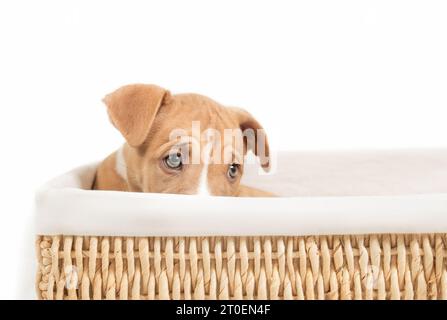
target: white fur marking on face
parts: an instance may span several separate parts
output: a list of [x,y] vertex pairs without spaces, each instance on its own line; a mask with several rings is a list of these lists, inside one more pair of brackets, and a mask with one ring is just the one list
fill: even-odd
[[116,163],[115,167],[116,171],[120,177],[122,177],[126,182],[128,178],[127,175],[127,166],[125,162],[124,155],[124,151],[122,146],[116,153]]
[[210,194],[208,186],[208,170],[211,153],[212,148],[212,144],[211,143],[207,143],[204,150],[204,157],[202,158],[203,166],[200,176],[199,181],[198,188],[196,193],[199,195],[205,196],[209,196]]

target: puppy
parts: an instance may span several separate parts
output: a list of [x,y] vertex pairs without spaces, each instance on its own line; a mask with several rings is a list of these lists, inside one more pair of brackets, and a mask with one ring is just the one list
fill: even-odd
[[[241,109],[225,107],[207,97],[196,94],[182,94],[172,95],[166,90],[155,85],[135,84],[122,87],[106,96],[103,100],[106,106],[110,120],[126,139],[126,143],[117,151],[111,154],[99,165],[92,189],[101,190],[186,194],[199,194],[221,196],[273,196],[271,193],[240,185],[243,170],[244,155],[250,150],[258,156],[264,169],[269,170],[269,150],[266,138],[260,136],[264,129],[249,113]],[[220,138],[228,136],[229,129],[242,134],[232,134],[229,144],[226,138],[223,144]],[[207,132],[198,134],[194,127],[198,125]],[[252,133],[253,141],[248,141],[247,131]],[[235,145],[243,146],[235,149]],[[199,149],[200,157],[196,157]],[[222,154],[226,160],[222,162]]]

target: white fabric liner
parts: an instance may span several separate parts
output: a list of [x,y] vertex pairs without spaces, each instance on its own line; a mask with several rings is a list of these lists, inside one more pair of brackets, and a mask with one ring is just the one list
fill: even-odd
[[91,186],[97,164],[80,167],[51,181],[38,191],[36,198],[36,233],[48,235],[147,236],[294,235],[360,234],[375,233],[406,233],[447,232],[447,150],[419,150],[336,152],[281,152],[277,154],[276,171],[270,175],[258,175],[258,167],[251,165],[245,168],[244,180],[245,184],[274,192],[282,197],[275,198],[254,198],[214,197],[84,190]]

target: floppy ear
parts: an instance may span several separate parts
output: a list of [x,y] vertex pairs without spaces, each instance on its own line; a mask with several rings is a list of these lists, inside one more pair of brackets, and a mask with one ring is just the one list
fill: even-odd
[[112,123],[121,133],[129,144],[134,147],[140,146],[145,140],[149,132],[156,115],[162,104],[164,97],[170,93],[162,88],[155,85],[137,84],[133,84],[124,86],[105,96],[103,100],[107,107],[109,117]]
[[268,141],[264,129],[256,119],[249,113],[243,109],[234,107],[231,107],[230,110],[236,117],[238,121],[243,134],[250,131],[254,134],[255,142],[250,144],[248,140],[245,144],[248,152],[250,150],[259,158],[262,168],[267,172],[270,168],[270,153]]

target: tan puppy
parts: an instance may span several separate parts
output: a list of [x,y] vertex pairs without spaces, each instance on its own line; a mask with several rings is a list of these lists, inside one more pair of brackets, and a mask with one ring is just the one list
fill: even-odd
[[[188,194],[203,194],[225,196],[273,196],[269,193],[240,185],[240,180],[243,173],[243,157],[249,148],[261,159],[262,166],[267,169],[269,165],[269,151],[266,139],[263,147],[264,154],[259,154],[262,148],[259,133],[263,131],[259,123],[248,113],[242,109],[224,107],[209,98],[195,94],[184,94],[172,95],[164,89],[154,85],[136,84],[122,87],[103,98],[111,121],[127,141],[123,147],[106,158],[99,166],[93,188],[99,190]],[[244,148],[238,150],[227,143],[217,143],[215,139],[204,139],[213,136],[208,133],[198,136],[193,133],[196,124],[200,125],[201,130],[212,129],[214,133],[222,133],[222,138],[228,129],[252,130],[255,134],[256,144],[247,144],[247,139],[241,140]],[[195,148],[201,150],[199,161],[193,162]],[[220,153],[224,156],[218,161],[214,157]],[[237,145],[236,136],[229,141]],[[231,159],[224,163],[222,158]]]

